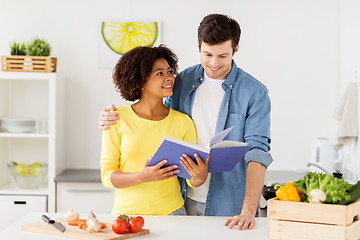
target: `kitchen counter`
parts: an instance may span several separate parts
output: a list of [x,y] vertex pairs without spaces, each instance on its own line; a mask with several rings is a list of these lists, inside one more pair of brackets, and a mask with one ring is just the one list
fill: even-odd
[[[241,231],[233,229],[231,230],[224,226],[224,222],[228,217],[215,217],[193,216],[144,216],[145,224],[144,228],[150,229],[150,234],[144,235],[132,239],[149,239],[166,240],[170,239],[174,240],[195,239],[224,239],[228,240],[235,239],[241,239],[245,240],[249,239],[264,240],[268,239],[267,236],[267,218],[256,218],[256,225],[254,229]],[[62,237],[36,233],[24,231],[20,230],[20,226],[25,224],[38,222],[42,221],[40,217],[43,213],[37,213],[33,212],[23,217],[0,233],[0,239],[10,240],[15,239],[40,240],[54,240],[67,239]],[[115,218],[112,214],[96,214],[98,219],[104,222],[111,223]],[[46,213],[50,218],[54,219],[63,217],[63,213]],[[80,214],[80,217],[87,215],[88,214]]]
[[101,182],[100,170],[98,169],[66,169],[63,171],[55,177],[54,181],[57,182]]

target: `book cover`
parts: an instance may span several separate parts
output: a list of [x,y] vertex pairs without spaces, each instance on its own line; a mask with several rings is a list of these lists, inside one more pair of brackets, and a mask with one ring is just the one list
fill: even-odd
[[210,173],[214,172],[231,171],[250,149],[252,147],[245,143],[233,141],[222,140],[232,128],[229,128],[217,134],[213,139],[217,141],[211,141],[212,144],[210,149],[201,146],[197,144],[192,143],[166,136],[149,163],[148,166],[153,166],[165,159],[169,161],[162,167],[170,166],[176,164],[180,171],[177,175],[184,178],[189,179],[191,178],[190,174],[186,171],[180,161],[180,156],[183,154],[187,154],[196,164],[196,160],[193,154],[197,153],[203,161],[210,154],[208,169]]

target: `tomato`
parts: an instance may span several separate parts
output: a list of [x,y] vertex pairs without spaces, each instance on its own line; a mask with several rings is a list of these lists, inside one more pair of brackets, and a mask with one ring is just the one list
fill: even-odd
[[143,228],[144,224],[144,219],[140,216],[138,216],[134,218],[129,221],[129,231],[132,233],[136,233],[138,232]]
[[117,233],[118,234],[124,234],[127,230],[127,223],[119,217],[115,219],[112,224],[112,228],[113,232]]
[[128,223],[130,220],[129,216],[125,215],[126,214],[122,214],[118,216],[118,218],[124,221],[125,221],[125,222],[128,226]]

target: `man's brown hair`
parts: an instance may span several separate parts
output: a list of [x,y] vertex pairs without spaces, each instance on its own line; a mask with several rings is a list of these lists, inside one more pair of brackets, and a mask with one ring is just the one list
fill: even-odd
[[200,50],[202,42],[212,45],[216,45],[229,40],[232,40],[232,47],[234,52],[239,43],[241,32],[240,26],[237,21],[225,15],[221,14],[211,14],[204,17],[200,24],[198,28],[198,32],[199,50]]

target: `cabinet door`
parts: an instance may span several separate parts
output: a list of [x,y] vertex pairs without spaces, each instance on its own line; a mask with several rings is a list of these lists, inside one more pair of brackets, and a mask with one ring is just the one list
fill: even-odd
[[63,182],[57,182],[57,212],[66,212],[70,209],[74,209],[74,211],[81,213],[88,213],[92,209],[94,213],[111,213],[114,201],[114,190],[105,188],[101,183],[93,183]]
[[33,212],[39,212],[39,221],[41,221],[41,214],[45,214],[47,210],[47,196],[42,196],[8,195],[0,195],[0,231],[5,228],[12,223],[16,221],[28,213]]

